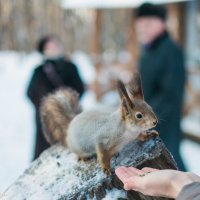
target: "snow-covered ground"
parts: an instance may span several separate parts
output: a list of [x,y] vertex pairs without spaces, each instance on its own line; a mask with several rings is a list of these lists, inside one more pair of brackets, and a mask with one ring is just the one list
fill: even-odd
[[[34,111],[26,96],[26,89],[34,67],[41,62],[41,57],[36,53],[32,53],[28,55],[22,53],[8,52],[0,52],[0,89],[1,93],[0,100],[0,158],[1,162],[0,167],[0,193],[8,187],[30,164],[32,157],[35,136],[34,133]],[[185,162],[189,170],[195,172],[200,175],[200,145],[184,140],[181,146],[181,152]],[[83,54],[76,54],[74,57],[78,63],[85,63],[80,70],[80,73],[84,71],[84,79],[90,82],[94,73],[91,65],[90,67],[86,58],[85,59]],[[85,107],[94,103],[94,100],[91,93],[86,96],[90,100],[85,100],[86,104]],[[90,68],[90,72],[85,72],[89,68]]]

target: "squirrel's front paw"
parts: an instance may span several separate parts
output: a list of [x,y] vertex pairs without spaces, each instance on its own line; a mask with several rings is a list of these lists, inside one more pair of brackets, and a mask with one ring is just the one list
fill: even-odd
[[159,133],[155,130],[151,130],[147,131],[148,136],[151,137],[155,137],[159,136]]
[[157,131],[153,130],[147,130],[149,131],[142,132],[138,137],[139,140],[141,141],[145,141],[153,137],[157,137],[159,134]]

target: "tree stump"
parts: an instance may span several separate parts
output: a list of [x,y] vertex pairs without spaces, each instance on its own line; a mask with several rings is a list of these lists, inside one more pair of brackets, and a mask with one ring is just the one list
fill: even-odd
[[[95,158],[94,158],[87,162],[77,161],[77,157],[67,149],[59,145],[55,145],[48,149],[36,160],[30,166],[18,180],[9,187],[3,194],[0,199],[3,200],[39,200],[37,199],[46,200],[80,200],[93,199],[100,200],[105,198],[105,200],[111,199],[116,200],[128,199],[129,200],[163,200],[167,198],[160,198],[145,196],[140,193],[132,191],[130,192],[123,191],[123,185],[114,173],[110,176],[106,177],[103,173]],[[160,138],[153,138],[145,142],[134,141],[124,147],[122,151],[113,157],[111,162],[113,173],[117,166],[133,166],[139,168],[146,166],[162,169],[177,169],[176,165],[172,157],[164,145]]]

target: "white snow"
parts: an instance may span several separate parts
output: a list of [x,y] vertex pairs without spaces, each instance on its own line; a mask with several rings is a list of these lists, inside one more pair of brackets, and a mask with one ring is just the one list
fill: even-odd
[[200,110],[195,112],[194,112],[190,115],[182,119],[181,127],[183,131],[184,130],[187,133],[191,133],[195,135],[200,137]]
[[[25,171],[25,175],[20,177],[15,184],[8,188],[8,189],[3,195],[4,199],[13,199],[15,196],[15,200],[28,199],[36,200],[37,199],[43,199],[47,200],[58,199],[62,196],[69,194],[73,194],[80,191],[80,189],[84,190],[85,187],[90,187],[96,185],[101,180],[105,178],[105,176],[99,165],[96,165],[96,160],[94,159],[91,161],[90,166],[85,162],[82,163],[78,162],[77,155],[72,153],[64,147],[59,145],[53,147],[48,151],[44,152],[39,159],[32,163],[32,167]],[[90,178],[86,173],[82,174],[81,171],[90,171]]]
[[[1,93],[0,102],[0,156],[1,163],[0,168],[0,194],[21,175],[28,166],[32,158],[34,139],[34,111],[26,96],[26,90],[32,71],[37,64],[41,62],[41,58],[38,54],[34,52],[30,54],[11,52],[0,52],[0,89]],[[190,171],[192,171],[200,175],[200,161],[199,157],[200,153],[200,145],[194,143],[186,140],[183,140],[181,147],[181,152],[186,163]],[[90,106],[95,105],[95,100],[94,96],[91,92],[86,94],[85,104],[88,110]],[[87,79],[89,83],[92,80],[93,72],[91,73],[87,73]],[[92,68],[82,67],[81,74],[85,70],[91,69]],[[188,128],[195,120],[191,120],[187,126]],[[82,63],[78,59],[77,53],[75,57],[78,63]],[[110,192],[106,200],[108,200],[109,196],[115,193]],[[87,58],[81,58],[81,61],[88,60]],[[88,61],[83,64],[87,66]],[[83,53],[81,56],[85,56]]]
[[181,144],[181,146],[180,151],[183,159],[186,166],[189,170],[190,171],[199,175],[200,177],[200,145],[196,143],[192,142],[188,140],[183,140]]
[[[84,0],[63,0],[59,2],[61,2],[61,6],[66,9],[82,9],[80,8],[89,9],[87,8],[92,9],[101,8],[105,9],[112,8],[131,8],[136,7],[145,2],[147,1],[145,0],[123,0],[119,1],[113,0],[102,1]],[[164,4],[174,2],[178,2],[185,1],[187,0],[151,0],[152,3],[159,4],[163,3]]]
[[0,192],[13,182],[23,171],[29,164],[31,160],[33,147],[34,135],[33,116],[33,112],[32,108],[25,95],[26,87],[31,74],[32,68],[40,59],[37,54],[33,53],[29,55],[14,53],[16,52],[0,52],[0,89],[1,93],[0,102],[0,157],[1,162],[0,169]]
[[114,189],[107,191],[106,196],[106,197],[101,200],[112,200],[120,198],[125,198],[126,196],[126,195],[125,191],[116,189],[114,187]]
[[72,61],[79,67],[79,71],[82,77],[82,80],[87,84],[89,84],[93,82],[94,80],[95,75],[95,71],[94,66],[91,61],[88,57],[87,55],[82,52],[78,51],[77,51],[73,53],[72,57]]

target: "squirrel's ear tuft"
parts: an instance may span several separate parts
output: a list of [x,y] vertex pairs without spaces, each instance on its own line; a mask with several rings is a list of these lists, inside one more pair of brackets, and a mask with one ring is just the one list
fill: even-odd
[[119,80],[117,82],[117,87],[121,100],[123,105],[125,104],[128,106],[126,107],[133,108],[134,106],[129,96],[128,95],[127,91],[124,84]]
[[142,84],[140,75],[137,71],[136,73],[134,73],[133,77],[129,84],[128,89],[128,90],[130,94],[132,99],[142,99],[143,101],[144,97],[142,88]]

